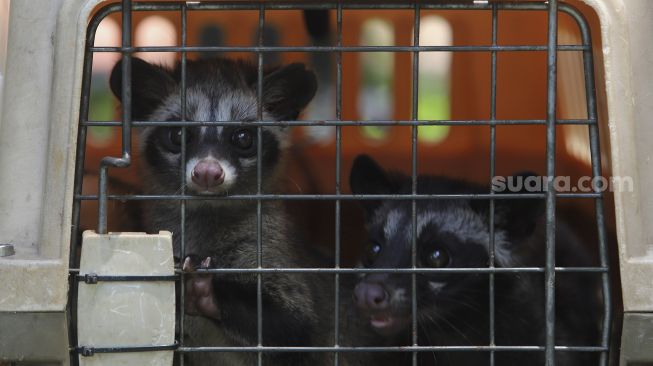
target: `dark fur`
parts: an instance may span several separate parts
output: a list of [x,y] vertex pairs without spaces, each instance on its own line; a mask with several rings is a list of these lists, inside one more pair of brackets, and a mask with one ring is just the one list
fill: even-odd
[[[321,293],[330,293],[329,281],[302,274],[263,274],[262,279],[263,321],[263,346],[296,346],[325,345],[327,335],[319,330],[328,325],[330,310],[321,308],[328,302],[321,299]],[[257,244],[256,201],[204,200],[186,202],[185,253],[199,259],[211,257],[213,268],[255,268]],[[234,120],[239,121],[253,121],[257,119],[256,95],[257,81],[256,68],[244,62],[221,59],[188,61],[186,77],[187,92],[186,119],[192,121]],[[255,346],[257,342],[256,303],[257,280],[255,274],[215,274],[213,278],[213,293],[220,314],[216,320],[203,317],[186,317],[186,344],[197,346]],[[134,58],[132,62],[132,110],[134,120],[180,121],[180,67],[168,70]],[[188,137],[186,161],[209,154],[233,166],[237,175],[232,185],[216,195],[253,194],[256,190],[256,154],[238,152],[229,142],[230,134],[237,127],[187,127],[186,132]],[[292,64],[281,68],[266,71],[263,82],[263,120],[294,120],[315,94],[316,77],[301,64]],[[263,266],[267,268],[311,267],[315,265],[279,202],[264,201],[262,208],[262,222]],[[144,191],[149,194],[172,194],[181,192],[181,157],[170,150],[170,127],[146,127],[141,132],[140,151],[142,160]],[[263,188],[266,192],[275,191],[289,137],[287,127],[263,127],[262,152]],[[144,218],[147,232],[172,231],[176,256],[180,257],[180,203],[172,201],[151,201],[145,211]],[[256,354],[228,353],[191,353],[188,358],[192,365],[251,364],[256,358]],[[271,353],[264,356],[266,365],[306,365],[315,362],[316,356],[297,353]],[[111,88],[119,99],[122,95],[122,64],[118,63],[111,74]],[[188,187],[188,194],[198,193]],[[245,126],[255,133],[256,128]]]
[[[417,276],[418,336],[420,345],[453,346],[489,345],[489,276],[485,274],[455,274],[421,274]],[[446,250],[450,258],[449,267],[488,267],[488,218],[489,202],[485,200],[417,200],[417,221],[423,224],[417,240],[417,267],[428,266],[426,259],[435,249]],[[541,273],[495,274],[496,345],[544,345],[544,277]],[[545,203],[540,199],[520,199],[516,200],[495,200],[496,263],[498,267],[543,267],[545,263],[544,222],[542,215]],[[558,273],[556,277],[556,344],[568,346],[597,346],[600,314],[598,275]],[[381,245],[381,252],[366,265],[375,268],[411,268],[411,201],[388,200],[384,201],[362,201],[365,208],[370,241]],[[361,279],[361,283],[381,284],[392,299],[388,309],[379,311],[405,321],[384,338],[395,345],[410,344],[411,275],[371,274]],[[390,194],[411,192],[411,182],[409,178],[387,173],[367,156],[359,156],[353,164],[350,183],[354,194]],[[556,236],[556,266],[588,266],[592,264],[579,242],[564,223],[558,221]],[[442,177],[418,176],[417,193],[428,194],[487,193],[487,188]],[[489,365],[489,354],[485,352],[426,352],[419,355],[419,365]],[[495,352],[496,365],[543,365],[544,360],[542,352]],[[556,352],[557,365],[573,366],[597,364],[596,353]],[[374,315],[374,311],[366,309],[359,314],[364,320]],[[405,298],[393,297],[399,291],[405,291]],[[388,225],[397,226],[394,232]],[[410,365],[408,355],[404,362]]]
[[[212,60],[188,61],[186,76],[186,119],[190,121],[218,121],[222,120],[253,121],[257,120],[257,69],[246,62],[226,59],[210,59]],[[136,120],[179,121],[181,117],[180,87],[181,75],[180,65],[170,71],[135,58],[132,61],[132,117]],[[304,64],[292,64],[287,66],[266,71],[263,82],[263,120],[294,120],[315,94],[317,86],[314,74],[304,68]],[[200,127],[186,128],[187,144],[187,160],[211,152],[216,156],[228,160],[238,173],[239,178],[227,192],[231,194],[251,194],[256,192],[256,165],[245,167],[229,142],[230,134],[236,129],[246,129],[256,136],[256,129],[252,126],[207,127],[203,138]],[[146,188],[149,192],[162,194],[180,191],[181,181],[179,175],[181,162],[178,157],[173,161],[165,158],[165,141],[172,127],[145,127],[140,132],[140,149],[142,156]],[[283,127],[264,127],[263,132],[263,190],[275,190],[285,148],[289,141],[289,130]],[[118,62],[114,68],[110,79],[111,89],[118,98],[122,98],[122,63]],[[255,159],[256,139],[248,157]],[[243,201],[236,204],[242,206]]]

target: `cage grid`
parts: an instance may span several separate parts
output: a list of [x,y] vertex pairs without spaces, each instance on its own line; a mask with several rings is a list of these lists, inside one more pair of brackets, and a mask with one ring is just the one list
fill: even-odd
[[[491,188],[484,194],[417,194],[417,149],[418,125],[484,125],[490,129],[490,177],[494,177],[496,170],[496,127],[500,125],[544,125],[546,129],[546,172],[548,177],[555,177],[555,158],[556,126],[568,124],[589,126],[592,177],[601,177],[601,167],[591,39],[589,27],[582,14],[570,5],[551,0],[544,2],[490,2],[484,1],[443,3],[438,1],[392,2],[341,1],[316,3],[308,1],[284,2],[251,1],[233,2],[146,2],[123,0],[102,8],[90,20],[87,31],[75,174],[70,277],[71,281],[70,314],[71,361],[77,365],[79,356],[91,357],[96,353],[137,352],[174,349],[177,353],[204,352],[252,352],[258,354],[258,366],[263,363],[262,354],[270,352],[333,352],[336,366],[341,352],[412,352],[412,364],[416,366],[418,352],[451,352],[455,351],[488,352],[490,364],[495,365],[495,352],[510,351],[544,352],[547,366],[555,366],[555,352],[599,352],[601,365],[607,366],[612,316],[604,211],[603,193],[595,187],[593,192],[581,193],[556,192],[553,180],[548,178],[545,193],[510,193],[497,196]],[[178,281],[183,295],[186,272],[177,267],[175,276],[104,276],[79,274],[77,255],[81,202],[98,201],[98,233],[107,234],[107,204],[109,200],[135,201],[164,200],[179,201],[181,216],[181,258],[185,257],[185,238],[186,202],[194,200],[256,200],[257,268],[220,268],[195,270],[195,273],[252,273],[257,275],[257,345],[246,347],[190,347],[184,344],[184,296],[180,296],[181,310],[178,315],[179,337],[175,343],[163,346],[141,345],[98,348],[78,344],[76,337],[76,289],[79,281],[91,284],[103,281]],[[334,339],[331,347],[275,347],[263,345],[262,273],[325,273],[334,275]],[[412,326],[410,346],[375,347],[348,347],[339,345],[340,321],[340,274],[376,273],[403,273],[411,275]],[[485,273],[489,279],[489,344],[481,346],[425,346],[418,343],[416,276],[421,273]],[[264,121],[262,117],[263,55],[270,52],[317,52],[336,55],[335,120]],[[335,194],[271,194],[262,192],[262,126],[310,126],[335,126]],[[252,195],[196,196],[187,194],[184,182],[187,127],[247,125],[257,127],[257,191]],[[267,200],[326,200],[335,202],[335,262],[333,268],[264,268],[262,258],[262,202]],[[417,266],[417,200],[468,199],[489,201],[489,265],[485,268],[421,268]],[[418,96],[419,52],[489,52],[491,56],[490,111],[489,120],[418,120]],[[249,52],[257,55],[257,121],[190,121],[186,119],[186,64],[189,52],[223,52],[228,51]],[[341,202],[345,200],[380,200],[411,200],[412,239],[411,254],[412,268],[341,268]],[[409,126],[411,130],[411,166],[412,192],[408,194],[355,195],[341,193],[341,172],[342,126]],[[412,54],[412,111],[410,120],[342,120],[342,56],[343,52],[408,52]],[[181,127],[181,193],[172,195],[112,194],[107,193],[108,168],[125,168],[131,164],[131,129],[145,126]],[[543,273],[545,277],[545,299],[546,341],[544,346],[504,346],[495,344],[495,276],[499,273]],[[518,198],[541,199],[546,201],[546,265],[542,267],[495,267],[495,200]],[[165,52],[181,53],[181,116],[179,121],[133,121],[131,114],[131,59],[134,52]],[[601,276],[603,308],[600,346],[562,346],[555,343],[555,275],[562,272],[595,273]],[[546,119],[497,119],[497,54],[501,52],[547,52],[547,102]],[[585,198],[595,201],[595,216],[598,233],[599,267],[557,267],[555,261],[555,203],[558,198]],[[309,9],[336,10],[336,46],[265,46],[263,40],[266,10],[304,10]],[[343,11],[353,9],[413,10],[413,44],[409,46],[343,46],[342,35]],[[491,12],[491,45],[447,46],[420,46],[419,34],[421,10],[481,10]],[[188,46],[187,41],[187,11],[258,10],[258,38],[256,46]],[[122,56],[122,121],[95,121],[88,119],[93,55],[100,52],[119,52]],[[586,98],[587,119],[556,119],[556,71],[557,52],[582,52]],[[133,11],[172,11],[180,13],[181,45],[133,47],[132,42],[132,15]],[[100,163],[98,195],[82,194],[87,128],[94,126],[120,127],[122,132],[122,156],[104,157]],[[498,45],[499,11],[542,11],[548,13],[547,45]],[[100,47],[93,45],[97,28],[104,18],[117,11],[122,15],[122,38],[120,47]],[[559,11],[571,16],[579,27],[582,43],[577,45],[558,45],[557,28]],[[182,366],[185,358],[179,357]]]

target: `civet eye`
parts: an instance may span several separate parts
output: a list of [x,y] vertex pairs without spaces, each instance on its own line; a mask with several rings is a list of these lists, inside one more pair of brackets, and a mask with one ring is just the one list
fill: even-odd
[[[182,129],[179,127],[168,128],[167,135],[167,143],[165,144],[170,151],[177,153],[181,151],[182,133]],[[187,145],[190,142],[191,136],[190,132],[186,130],[186,141]]]
[[426,262],[429,267],[436,268],[440,268],[447,267],[450,263],[450,256],[447,250],[442,248],[436,248],[427,255]]
[[374,242],[367,246],[366,252],[364,256],[364,265],[367,266],[371,266],[377,258],[380,253],[382,249],[381,245]]
[[170,141],[173,145],[180,146],[182,137],[182,132],[181,128],[171,128],[169,132],[169,137]]
[[241,149],[246,150],[251,148],[253,144],[253,138],[252,134],[249,130],[245,129],[239,129],[234,131],[231,138],[233,144],[237,147]]

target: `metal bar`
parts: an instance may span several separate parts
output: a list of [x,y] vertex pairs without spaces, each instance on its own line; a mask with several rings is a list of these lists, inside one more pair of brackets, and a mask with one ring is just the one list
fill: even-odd
[[[487,52],[491,51],[502,52],[530,52],[539,51],[544,52],[548,50],[548,47],[544,45],[521,45],[487,46],[479,45],[477,46],[256,46],[252,47],[242,46],[187,46],[183,47],[175,46],[154,46],[132,47],[92,47],[91,52],[121,52],[125,53],[144,52],[177,52],[181,51],[194,52],[245,52],[258,53],[281,52],[323,52],[327,53],[342,52],[428,52]],[[581,45],[561,45],[556,48],[560,51],[581,51],[586,50],[586,47]]]
[[[257,273],[257,340],[259,348],[263,346],[263,320],[262,287],[262,280],[261,273]],[[263,53],[257,52],[258,59],[257,94],[257,119],[262,121],[263,107]],[[262,269],[262,200],[258,199],[256,216],[257,222],[257,265],[258,269]],[[262,127],[257,125],[257,194],[262,194]],[[258,46],[262,48],[264,40],[265,10],[265,6],[262,1],[259,6],[258,35]],[[257,366],[263,365],[263,354],[260,350],[257,354]]]
[[[334,278],[335,305],[334,310],[334,347],[339,348],[340,326],[340,273],[336,272]],[[334,265],[335,269],[340,269],[341,251],[341,200],[335,200],[335,261]],[[337,66],[336,75],[336,119],[340,120],[342,116],[342,52],[336,53],[336,62]],[[341,195],[341,153],[342,135],[341,126],[336,126],[336,167],[335,190],[336,195]],[[337,47],[342,46],[342,4],[338,3],[336,14],[337,32]],[[334,365],[339,366],[339,353],[335,353],[334,358]]]
[[[232,1],[228,2],[186,2],[189,9],[202,11],[219,10],[257,10],[261,1],[251,1],[245,2]],[[339,3],[335,1],[327,2],[297,1],[295,2],[265,1],[267,10],[294,10],[317,9],[336,9]],[[442,10],[491,10],[491,3],[440,2],[435,0],[421,1],[421,9]],[[347,10],[364,9],[382,9],[386,10],[397,9],[414,9],[414,3],[396,2],[371,3],[365,0],[343,2],[342,8]],[[133,7],[135,11],[179,11],[183,2],[134,2]],[[547,10],[546,3],[535,1],[498,2],[498,10]],[[120,6],[113,6],[112,12],[120,11]]]
[[[417,295],[417,277],[414,271],[411,275],[411,341],[413,346],[418,346]],[[412,77],[412,120],[418,120],[419,116],[418,112],[419,88],[419,51],[413,52]],[[417,160],[418,125],[411,126],[411,190],[413,195],[417,194]],[[412,227],[411,244],[411,263],[412,269],[417,268],[417,202],[414,198],[411,203],[411,223]],[[416,1],[414,5],[413,46],[419,47],[420,25],[420,3]],[[418,366],[418,356],[417,352],[412,352],[412,366]]]
[[[180,97],[181,101],[180,116],[181,121],[187,121],[187,55],[186,51],[182,51],[181,56],[181,74]],[[180,291],[179,332],[179,344],[184,345],[185,327],[185,285],[186,275],[182,270],[180,273]],[[181,126],[181,158],[180,173],[181,194],[186,196],[186,176],[187,130],[187,126]],[[183,264],[186,256],[186,200],[180,200],[180,228],[179,232],[180,238],[180,258]],[[187,8],[185,4],[182,4],[181,11],[181,45],[186,47],[187,39]],[[184,366],[185,362],[184,357],[180,355],[179,360],[180,366]]]
[[[595,198],[595,217],[598,231],[599,251],[599,264],[606,269],[601,275],[604,314],[601,335],[601,346],[605,348],[600,357],[600,365],[608,366],[610,360],[609,353],[610,338],[612,322],[612,300],[610,284],[610,275],[607,240],[604,211],[604,198],[602,192],[596,191],[601,195]],[[578,10],[571,8],[566,10],[576,22],[579,27],[583,43],[588,49],[583,52],[585,87],[587,106],[587,116],[597,121],[598,118],[596,99],[596,89],[594,77],[594,69],[591,34],[587,21]],[[592,175],[596,177],[602,177],[602,165],[598,124],[589,126],[590,153],[591,157]]]
[[[550,366],[555,366],[555,256],[556,218],[555,214],[556,194],[553,179],[548,179],[546,194],[546,260],[545,283],[545,315],[546,319],[545,340],[545,365]],[[555,177],[556,113],[557,71],[557,52],[558,4],[557,0],[548,0],[548,49],[547,72],[547,103],[546,154],[547,177]]]
[[[255,352],[259,351],[272,352],[379,352],[434,352],[432,351],[445,352],[476,351],[485,352],[493,350],[496,351],[506,351],[535,352],[544,350],[546,347],[538,346],[400,346],[378,347],[347,347],[343,346],[338,348],[332,347],[181,347],[177,348],[177,352]],[[583,346],[577,346],[571,347],[559,346],[554,348],[556,351],[577,352],[601,352],[605,351],[605,347]]]
[[[122,156],[118,158],[108,156],[103,158],[100,163],[98,187],[98,234],[107,234],[107,191],[108,167],[117,167],[121,168],[128,167],[131,162],[131,109],[132,111],[131,88],[131,53],[125,51],[122,56],[122,96],[121,100],[122,108]],[[131,47],[131,31],[132,17],[131,0],[122,0],[122,48],[127,48]]]
[[[82,90],[81,88],[79,123],[76,152],[74,186],[74,194],[79,196],[82,192],[82,185],[84,174],[84,169],[87,127],[86,123],[88,119],[89,111],[91,81],[92,73],[93,53],[89,51],[89,47],[94,43],[96,24],[91,24],[86,39],[87,44],[83,69]],[[80,218],[81,200],[74,200],[72,214],[71,242],[69,259],[70,263],[77,264],[77,257],[78,235]]]
[[[133,4],[133,11],[179,11],[183,4],[192,10],[205,11],[216,10],[257,10],[259,2],[202,2],[195,3],[185,2],[137,2]],[[339,6],[339,2],[325,2],[299,1],[297,2],[266,2],[266,9],[271,10],[294,10],[317,9],[335,9]],[[435,0],[421,2],[421,8],[435,10],[491,10],[492,4],[486,3],[473,4],[469,3],[442,3]],[[413,9],[414,5],[410,3],[390,3],[374,4],[364,1],[349,1],[340,5],[344,9]],[[501,2],[496,4],[499,10],[547,10],[546,3],[533,1],[527,2],[514,2]],[[101,20],[108,15],[121,10],[120,4],[112,4],[103,8],[93,17],[92,22]],[[566,4],[561,4],[558,10],[570,14],[578,10]]]
[[[408,274],[412,273],[423,274],[444,273],[442,274],[459,273],[467,274],[472,273],[480,274],[491,273],[545,273],[545,267],[510,267],[478,268],[460,268],[456,267],[450,268],[368,268],[319,268],[224,268],[198,269],[189,273],[205,273],[224,274],[241,273],[245,274],[260,273],[309,273],[332,274],[336,273],[343,274],[383,273],[398,274]],[[75,278],[79,281],[89,282],[98,281],[172,281],[180,279],[172,275],[168,276],[137,276],[115,275],[81,275],[77,274]],[[557,272],[572,273],[601,273],[609,271],[607,267],[557,267],[553,270]],[[69,272],[74,275],[80,271],[77,269],[70,269]],[[183,270],[175,270],[178,275]]]
[[79,282],[84,282],[88,284],[94,284],[100,282],[129,282],[152,281],[176,281],[180,280],[179,275],[183,272],[181,271],[174,275],[161,275],[157,276],[135,275],[98,275],[92,274],[78,275],[74,278]]
[[143,352],[155,351],[174,350],[178,349],[178,344],[173,344],[169,345],[158,345],[136,346],[126,346],[104,347],[92,347],[84,346],[71,349],[73,351],[85,357],[90,357],[98,353],[120,353]]
[[[343,194],[339,195],[331,194],[278,194],[244,195],[219,196],[165,195],[107,195],[107,200],[136,200],[140,201],[155,200],[257,200],[267,200],[269,201],[280,200],[376,200],[380,199],[387,200],[402,200],[457,199],[531,199],[546,198],[546,193],[528,193],[526,194],[502,194],[494,196],[490,194],[419,194],[413,195],[409,194],[383,195],[353,195]],[[601,196],[601,193],[591,192],[586,193],[557,193],[557,198],[596,198]],[[98,200],[98,195],[79,195],[74,198],[82,200]]]
[[[83,69],[82,84],[80,100],[80,109],[75,162],[74,196],[81,194],[83,186],[87,128],[84,124],[89,118],[90,93],[92,74],[93,53],[89,51],[89,47],[93,45],[99,20],[97,20],[97,24],[93,21],[89,24],[86,39],[85,56]],[[81,200],[74,199],[72,211],[71,240],[70,247],[69,262],[71,266],[79,266],[77,249],[80,244],[79,241],[80,236]],[[68,300],[69,326],[70,330],[69,335],[69,343],[73,345],[77,345],[77,298],[78,288],[77,283],[72,277],[69,279],[70,291]],[[72,365],[77,365],[79,361],[77,356],[71,358]]]
[[[489,337],[489,346],[495,346],[495,278],[494,273],[489,273],[489,326],[490,330]],[[496,120],[497,64],[497,55],[496,51],[492,51],[491,56],[491,74],[490,107],[490,120]],[[495,268],[495,201],[490,198],[489,205],[489,268]],[[490,178],[494,179],[496,168],[496,125],[490,125]],[[492,5],[492,46],[497,46],[498,18],[498,9],[495,2]],[[495,353],[493,349],[490,352],[490,366],[495,366]],[[494,194],[494,191],[490,185],[490,194]]]
[[[450,352],[473,351],[481,352],[492,351],[505,352],[503,351],[516,352],[533,352],[542,351],[545,347],[537,346],[418,346],[364,347],[252,347],[181,347],[176,344],[171,345],[155,346],[136,346],[108,347],[104,348],[98,347],[80,347],[73,350],[79,353],[88,356],[98,353],[110,353],[143,352],[151,351],[172,350],[183,353],[204,352],[233,352],[237,353],[258,352],[336,352],[340,353],[353,352],[431,352],[435,351],[442,352]],[[578,352],[606,352],[604,347],[581,346],[569,347],[557,346],[555,351]]]
[[[80,108],[78,132],[76,152],[74,190],[75,196],[82,193],[86,143],[87,128],[86,123],[88,119],[90,100],[90,93],[92,74],[93,53],[89,50],[94,44],[95,37],[98,25],[110,11],[111,6],[99,10],[89,23],[87,30],[80,102]],[[68,311],[69,315],[69,344],[74,345],[78,344],[77,323],[77,301],[78,285],[73,276],[69,278],[70,286]],[[77,255],[77,248],[79,245],[79,226],[81,211],[81,200],[74,198],[73,203],[72,215],[71,236],[69,263],[74,266],[78,266]],[[79,365],[79,358],[75,355],[71,355],[70,360],[72,365]]]
[[[72,213],[71,237],[69,261],[69,266],[79,266],[77,248],[81,244],[79,243],[80,233],[80,220],[81,204],[82,200],[74,199]],[[78,344],[77,329],[77,301],[78,287],[77,283],[70,278],[69,281],[68,307],[69,331],[69,344],[74,345]],[[74,192],[75,197],[81,193],[84,170],[84,160],[86,140],[86,127],[78,126],[78,137]],[[79,361],[77,357],[71,357],[71,363],[73,366],[77,365]],[[89,101],[86,101],[87,106]]]
[[[417,121],[409,120],[313,120],[291,121],[256,121],[252,122],[236,121],[132,121],[132,127],[142,127],[159,126],[172,127],[191,126],[195,127],[202,126],[238,126],[245,125],[252,126],[355,126],[398,126],[433,125],[437,126],[444,125],[450,126],[463,125],[469,126],[474,125],[487,125],[491,126],[500,125],[546,125],[546,120],[517,120],[513,119],[503,120],[498,119],[496,120],[421,120]],[[555,124],[562,125],[587,125],[596,124],[596,119],[558,119]],[[122,122],[116,121],[86,121],[81,124],[84,126],[110,126],[117,127],[121,126]]]
[[[232,2],[209,3],[201,2],[188,4],[191,10],[257,10],[260,1],[237,2],[231,1]],[[267,8],[271,10],[294,10],[317,9],[334,9],[338,6],[338,2],[331,2],[313,3],[309,1],[299,1],[295,2],[268,2]],[[342,9],[414,9],[413,3],[393,3],[389,2],[380,4],[376,4],[363,1],[351,1],[342,5]],[[134,10],[143,11],[174,11],[179,9],[181,2],[134,2]],[[489,9],[488,4],[471,4],[426,2],[421,6],[426,9],[445,9],[449,10],[464,9],[479,9],[477,10]],[[519,3],[513,2],[502,5],[502,9],[544,9],[540,3],[534,2]]]

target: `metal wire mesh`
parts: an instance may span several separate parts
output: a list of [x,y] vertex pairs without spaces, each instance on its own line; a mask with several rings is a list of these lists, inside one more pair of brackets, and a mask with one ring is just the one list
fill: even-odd
[[[602,365],[608,365],[610,326],[612,320],[603,196],[600,191],[585,193],[557,193],[550,179],[545,193],[503,194],[498,198],[491,189],[488,194],[417,194],[418,157],[417,152],[418,125],[468,126],[487,125],[490,131],[490,176],[494,178],[496,170],[496,127],[502,125],[542,125],[546,127],[546,170],[548,176],[556,176],[555,156],[556,125],[585,125],[589,127],[592,176],[601,177],[601,167],[591,41],[589,27],[579,10],[555,0],[544,2],[477,2],[443,3],[436,1],[374,3],[358,1],[316,3],[307,1],[283,2],[252,1],[232,2],[135,2],[125,0],[100,9],[91,20],[88,27],[81,102],[75,180],[71,255],[71,263],[76,263],[81,202],[98,201],[98,233],[107,233],[107,202],[111,200],[171,200],[179,202],[181,215],[181,256],[185,256],[185,238],[186,202],[193,200],[254,200],[257,205],[257,268],[249,269],[220,268],[204,270],[208,273],[252,273],[257,275],[257,345],[249,347],[188,347],[184,341],[184,316],[179,314],[179,340],[173,345],[94,348],[77,343],[75,317],[76,282],[96,283],[100,281],[178,281],[183,295],[185,272],[177,269],[177,275],[156,277],[79,275],[77,269],[71,268],[71,338],[73,362],[77,363],[77,354],[89,357],[96,353],[129,352],[169,349],[182,353],[197,352],[253,352],[258,354],[258,365],[263,364],[262,354],[270,352],[335,352],[334,364],[338,365],[340,352],[412,352],[412,364],[417,365],[419,352],[476,351],[490,352],[490,365],[495,364],[495,353],[503,351],[533,351],[545,353],[547,366],[555,366],[556,351],[600,352]],[[257,122],[227,121],[196,122],[187,120],[186,103],[186,65],[188,52],[235,52],[254,52],[257,56],[257,98],[262,100],[264,54],[271,52],[304,52],[333,53],[336,57],[336,120],[262,122],[262,103],[258,103]],[[412,282],[412,322],[411,345],[400,347],[346,347],[338,344],[339,334],[340,274],[385,272],[410,274]],[[332,347],[272,347],[263,345],[262,273],[334,273],[334,321],[335,335]],[[490,343],[485,346],[420,346],[418,340],[416,275],[421,273],[487,273],[489,278]],[[323,126],[335,126],[335,194],[269,194],[262,191],[262,127],[267,126],[309,126],[317,124]],[[187,127],[243,125],[257,126],[257,187],[255,195],[195,196],[186,193],[184,181]],[[433,199],[469,199],[489,201],[490,259],[488,268],[417,268],[417,201]],[[264,268],[262,262],[262,202],[268,200],[325,200],[335,202],[335,263],[333,268]],[[419,52],[487,52],[491,55],[490,116],[488,120],[418,120]],[[411,252],[412,268],[384,269],[358,268],[341,268],[341,202],[345,200],[379,200],[411,200],[413,233]],[[411,126],[411,165],[412,193],[397,195],[350,195],[342,193],[340,182],[342,126]],[[348,52],[410,52],[412,56],[412,115],[410,120],[363,121],[342,119],[342,54]],[[181,126],[181,191],[176,195],[107,194],[108,169],[130,166],[131,160],[131,127],[162,126]],[[495,275],[499,273],[543,273],[545,277],[546,342],[544,346],[503,346],[495,344]],[[495,268],[494,208],[496,199],[525,198],[546,199],[546,265],[542,267]],[[600,346],[560,346],[555,344],[555,275],[564,272],[597,273],[601,275],[604,314]],[[133,121],[131,110],[131,63],[133,52],[164,52],[181,53],[181,115],[179,121]],[[536,52],[547,52],[547,114],[544,120],[497,119],[497,55],[502,52]],[[556,199],[583,198],[593,200],[598,231],[600,267],[555,267],[555,239]],[[285,10],[290,9],[327,9],[336,11],[336,44],[332,46],[265,46],[263,40],[266,10]],[[411,46],[344,46],[342,40],[343,10],[400,9],[413,10],[413,39]],[[188,46],[187,41],[188,11],[258,10],[258,38],[256,47]],[[421,10],[473,10],[490,12],[492,18],[491,45],[421,46],[419,36]],[[122,56],[122,121],[93,121],[88,118],[93,55],[100,52],[119,52]],[[556,64],[558,52],[582,52],[583,58],[588,119],[556,119]],[[122,130],[122,156],[103,158],[100,165],[98,195],[82,194],[87,128],[94,126],[119,126]],[[181,46],[133,47],[132,35],[132,11],[171,11],[179,13],[181,26]],[[548,12],[547,45],[498,45],[497,38],[500,11],[528,10]],[[98,47],[94,45],[97,28],[103,19],[116,11],[122,14],[122,39],[120,47]],[[582,43],[578,45],[557,45],[558,12],[566,13],[574,19],[580,30]],[[179,300],[184,309],[183,296]]]

